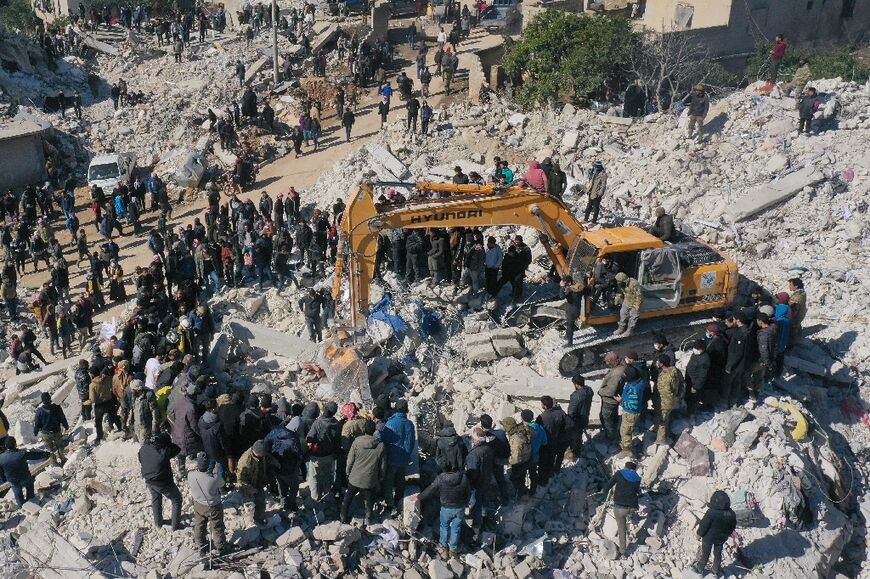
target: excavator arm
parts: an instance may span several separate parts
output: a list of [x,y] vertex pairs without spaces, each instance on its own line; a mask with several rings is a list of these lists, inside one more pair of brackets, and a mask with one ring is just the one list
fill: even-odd
[[408,202],[399,206],[390,206],[378,209],[374,203],[374,183],[363,183],[348,202],[342,220],[342,243],[344,262],[338,260],[333,287],[333,297],[339,303],[343,277],[346,268],[350,292],[351,322],[354,327],[363,324],[368,313],[370,286],[375,270],[375,260],[380,232],[397,229],[411,229],[515,225],[533,227],[541,233],[541,239],[558,272],[565,276],[569,269],[567,258],[584,229],[561,201],[546,194],[524,187],[499,188],[494,186],[460,185],[422,182],[416,184],[417,190],[450,193],[449,197]]

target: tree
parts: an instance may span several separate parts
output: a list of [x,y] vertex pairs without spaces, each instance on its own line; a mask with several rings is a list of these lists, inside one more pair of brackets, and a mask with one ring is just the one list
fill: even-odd
[[[805,58],[809,60],[812,80],[842,77],[846,81],[865,83],[870,75],[870,70],[865,66],[846,48],[842,48],[828,54],[816,54],[807,49],[789,47],[780,66],[780,79],[790,79],[798,68],[800,59]],[[770,70],[769,54],[772,47],[772,43],[759,43],[756,48],[756,52],[749,60],[746,73],[751,80],[767,80]]]
[[30,31],[36,19],[29,0],[0,0],[0,29],[21,33]]
[[621,17],[597,17],[555,10],[546,10],[536,15],[524,32],[522,40],[508,43],[503,61],[506,73],[513,79],[523,83],[516,96],[519,103],[527,107],[555,100],[562,94],[584,96],[603,90],[608,81],[618,81],[622,78],[638,37],[627,20]]
[[726,71],[721,66],[709,60],[709,50],[692,33],[670,30],[659,32],[650,30],[645,33],[632,54],[630,67],[633,74],[653,96],[657,97],[660,106],[663,110],[671,100],[686,92],[694,85],[700,83],[708,87],[735,87],[738,83],[738,79]]

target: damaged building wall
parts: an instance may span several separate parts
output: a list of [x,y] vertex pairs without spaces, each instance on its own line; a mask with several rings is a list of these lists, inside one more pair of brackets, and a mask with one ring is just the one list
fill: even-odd
[[20,187],[41,181],[44,175],[45,159],[43,144],[43,135],[50,127],[49,123],[33,118],[20,115],[11,121],[0,125],[0,190],[4,191],[11,187]]
[[714,58],[753,52],[759,41],[772,41],[776,34],[783,33],[790,44],[816,42],[823,43],[842,40],[844,33],[850,35],[865,30],[870,24],[870,3],[839,0],[796,2],[792,0],[755,0],[750,2],[711,0],[665,0],[647,3],[641,20],[644,26],[658,31],[685,30],[697,33],[701,42],[710,48]]

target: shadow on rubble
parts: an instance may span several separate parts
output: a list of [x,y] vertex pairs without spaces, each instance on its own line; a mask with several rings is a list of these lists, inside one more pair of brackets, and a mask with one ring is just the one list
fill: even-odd
[[785,529],[779,533],[763,537],[745,546],[742,550],[743,555],[745,559],[744,563],[751,567],[767,564],[781,558],[800,558],[812,544],[797,531],[793,529]]
[[728,120],[728,116],[725,112],[721,112],[704,125],[704,132],[707,134],[714,134],[722,132]]
[[129,575],[122,563],[134,564],[136,560],[124,544],[122,540],[116,540],[104,545],[89,547],[89,552],[94,552],[100,554],[104,553],[107,555],[100,558],[99,562],[95,564],[98,570],[111,577],[120,577]]
[[265,187],[272,183],[281,179],[281,176],[273,176],[261,180],[257,180],[253,188],[258,188]]

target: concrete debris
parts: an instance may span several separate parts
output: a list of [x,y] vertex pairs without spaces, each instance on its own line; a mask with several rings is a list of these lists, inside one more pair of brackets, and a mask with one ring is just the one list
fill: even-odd
[[[639,469],[646,492],[629,525],[630,550],[619,557],[613,508],[599,493],[621,461],[597,432],[600,398],[595,395],[583,451],[533,494],[500,509],[478,541],[447,562],[434,557],[428,546],[438,540],[438,515],[429,504],[409,509],[416,492],[432,480],[437,433],[449,423],[465,435],[485,411],[498,422],[527,408],[539,414],[539,396],[549,394],[564,409],[575,389],[557,368],[564,350],[564,308],[557,304],[544,249],[535,231],[521,227],[484,230],[502,243],[521,233],[534,254],[526,275],[528,304],[503,317],[505,303],[471,295],[451,284],[403,283],[390,270],[372,291],[372,303],[387,291],[394,295],[394,312],[411,326],[400,336],[383,324],[372,324],[368,335],[349,336],[344,326],[327,324],[322,345],[309,340],[294,290],[227,288],[208,303],[221,324],[207,360],[215,376],[214,392],[267,394],[290,401],[360,401],[369,411],[374,398],[407,399],[418,431],[419,462],[408,485],[402,516],[366,526],[340,524],[332,498],[312,501],[303,485],[298,512],[286,517],[270,494],[268,524],[256,527],[246,500],[235,488],[224,495],[228,536],[244,552],[237,575],[263,571],[275,577],[375,576],[416,579],[559,577],[695,577],[686,567],[697,552],[696,528],[715,490],[752,496],[760,524],[742,527],[726,547],[726,561],[775,577],[831,576],[847,569],[850,577],[870,573],[861,519],[870,518],[866,464],[868,406],[866,313],[870,307],[870,270],[867,265],[870,112],[867,88],[835,78],[814,84],[832,96],[819,111],[813,137],[796,134],[793,99],[740,90],[714,103],[701,137],[686,140],[683,120],[662,112],[638,120],[571,106],[522,112],[498,95],[474,107],[446,102],[438,107],[427,139],[406,131],[403,112],[336,162],[302,193],[305,215],[314,207],[330,210],[362,181],[450,180],[455,166],[488,176],[494,155],[505,158],[518,178],[531,158],[558,160],[567,175],[566,208],[582,216],[589,169],[597,159],[606,164],[609,188],[602,205],[601,224],[649,223],[657,206],[664,206],[678,222],[736,259],[743,275],[775,291],[785,291],[787,278],[801,276],[809,291],[809,312],[801,327],[804,335],[784,357],[785,373],[762,391],[778,395],[777,407],[751,404],[726,411],[699,410],[692,422],[676,409],[671,427],[677,443],[656,446],[647,421],[639,431]],[[86,36],[109,83],[123,77],[144,94],[142,102],[113,111],[110,100],[88,86],[88,64],[73,55],[59,60],[55,72],[28,56],[26,49],[0,41],[0,85],[22,103],[55,95],[58,87],[82,92],[94,122],[61,121],[60,153],[82,174],[90,151],[131,151],[182,186],[194,188],[208,170],[233,167],[236,156],[210,140],[209,107],[220,117],[237,97],[236,59],[245,59],[243,83],[263,95],[269,62],[261,33],[251,51],[233,34],[217,37],[180,68],[150,55],[148,47],[116,47]],[[132,575],[210,576],[187,530],[152,529],[134,442],[117,440],[75,449],[63,469],[48,469],[38,476],[37,487],[48,492],[43,505],[26,503],[17,549],[31,570],[13,570],[51,578]],[[5,409],[20,445],[33,446],[33,408],[42,389],[54,394],[74,422],[80,407],[69,372],[77,356],[4,381]],[[239,136],[261,165],[287,151],[286,139],[252,127]],[[297,86],[316,86],[312,80],[292,81],[273,100],[280,124],[294,125],[303,106]],[[331,46],[339,26],[319,17],[313,28],[312,51]],[[420,308],[439,314],[443,335],[423,337]],[[806,448],[832,438],[847,467]],[[600,329],[580,328],[574,336],[579,348],[601,344]],[[819,432],[797,438],[793,408]],[[114,558],[121,542],[147,569]],[[848,487],[857,506],[853,507],[830,491]],[[74,435],[87,441],[94,427],[86,422]],[[300,274],[302,286],[325,287],[322,281]],[[302,56],[300,45],[289,45],[281,58]],[[601,373],[589,373],[587,383],[597,390]],[[668,330],[670,320],[638,326]],[[592,351],[581,354],[590,365],[600,362]],[[0,505],[3,515],[12,513],[8,500]],[[855,470],[843,485],[841,470]],[[181,483],[186,509],[190,491]]]
[[753,190],[745,197],[729,208],[729,213],[736,222],[745,220],[770,207],[788,199],[808,187],[812,187],[825,179],[824,175],[814,169],[812,164],[798,171],[770,184],[761,186]]

